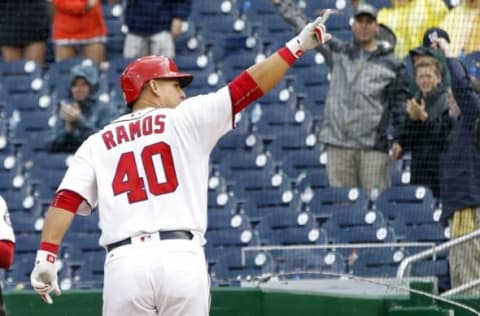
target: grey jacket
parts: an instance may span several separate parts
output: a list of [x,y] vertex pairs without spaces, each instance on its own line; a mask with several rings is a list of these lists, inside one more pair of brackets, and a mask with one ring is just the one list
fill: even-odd
[[[320,139],[323,143],[351,148],[383,150],[388,151],[387,134],[386,130],[390,119],[392,119],[394,140],[398,137],[406,115],[405,111],[406,101],[409,94],[407,72],[405,65],[401,60],[394,56],[393,48],[379,44],[378,49],[365,59],[361,58],[361,48],[354,42],[346,43],[334,38],[324,45],[316,47],[324,56],[331,70],[331,81],[325,104],[325,110],[320,135]],[[275,4],[278,13],[291,27],[297,33],[310,21],[292,0],[282,0]]]
[[326,100],[323,121],[320,132],[320,140],[327,144],[350,148],[388,151],[387,130],[390,119],[393,127],[393,138],[396,139],[399,135],[406,116],[405,108],[407,99],[409,94],[406,68],[403,62],[394,56],[392,48],[381,45],[374,51],[363,57],[364,53],[356,42],[346,43],[334,38],[319,48],[331,70],[331,80]]

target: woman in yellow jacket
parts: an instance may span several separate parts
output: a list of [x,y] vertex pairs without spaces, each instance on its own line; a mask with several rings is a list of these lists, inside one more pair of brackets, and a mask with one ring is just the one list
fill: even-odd
[[465,55],[475,51],[480,51],[480,0],[464,0],[460,5],[452,9],[444,18],[440,26],[442,28],[449,33],[451,40],[449,51],[450,55],[458,57],[461,53],[463,48]]
[[438,27],[446,14],[448,13],[448,8],[443,0],[392,0],[392,7],[380,9],[377,20],[391,28],[397,37],[397,42],[395,52],[398,57],[403,58],[408,55],[409,51],[421,45],[424,33],[429,27]]

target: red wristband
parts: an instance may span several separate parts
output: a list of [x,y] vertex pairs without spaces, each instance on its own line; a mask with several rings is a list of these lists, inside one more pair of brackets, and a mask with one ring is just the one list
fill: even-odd
[[297,59],[297,58],[287,47],[283,47],[278,50],[277,51],[277,52],[283,60],[284,59],[291,67]]
[[41,242],[40,245],[39,249],[42,250],[47,251],[52,253],[57,254],[59,247],[60,246],[52,243],[45,242]]

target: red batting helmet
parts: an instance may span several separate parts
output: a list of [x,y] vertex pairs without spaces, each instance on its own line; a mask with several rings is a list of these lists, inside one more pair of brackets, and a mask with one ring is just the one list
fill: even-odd
[[129,105],[138,98],[144,84],[153,79],[177,79],[179,82],[182,88],[190,84],[193,79],[191,74],[179,72],[176,65],[172,59],[164,56],[146,56],[137,59],[129,64],[122,73],[121,78],[121,86],[127,105]]

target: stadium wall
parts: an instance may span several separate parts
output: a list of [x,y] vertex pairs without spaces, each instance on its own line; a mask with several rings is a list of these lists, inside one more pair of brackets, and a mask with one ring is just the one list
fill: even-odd
[[[271,316],[286,315],[359,316],[412,316],[416,315],[437,316],[444,315],[469,316],[473,313],[444,303],[437,303],[427,298],[422,298],[412,295],[408,298],[372,298],[337,296],[323,294],[265,290],[254,288],[249,289],[239,288],[213,288],[212,293],[212,301],[211,316]],[[68,316],[101,315],[101,306],[102,302],[101,291],[83,291],[67,291],[59,297],[54,297],[55,303],[51,305],[44,304],[40,298],[33,292],[5,292],[5,299],[7,306],[8,316]],[[458,300],[476,309],[480,308],[479,298]]]

